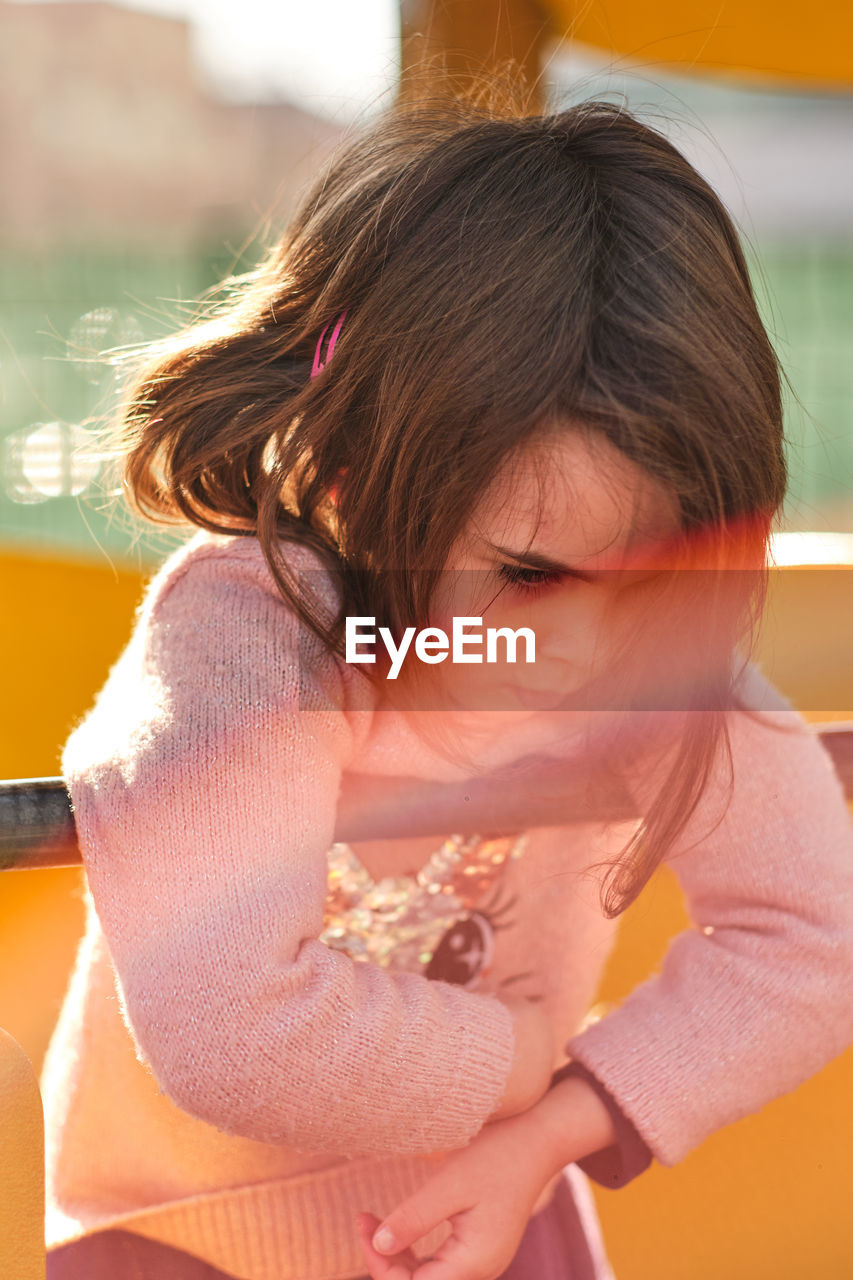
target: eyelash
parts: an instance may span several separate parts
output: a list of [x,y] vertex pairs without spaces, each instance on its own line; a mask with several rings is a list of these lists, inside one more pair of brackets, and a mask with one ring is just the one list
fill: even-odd
[[564,574],[558,572],[528,568],[518,565],[505,563],[499,566],[498,575],[508,584],[513,586],[523,592],[532,593],[562,581]]

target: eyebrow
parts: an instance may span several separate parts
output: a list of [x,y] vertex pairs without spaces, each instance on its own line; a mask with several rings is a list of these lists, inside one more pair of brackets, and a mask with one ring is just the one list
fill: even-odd
[[574,567],[559,562],[536,551],[517,552],[490,542],[486,539],[486,545],[493,551],[526,567],[548,572],[569,574],[588,582],[598,582],[606,575],[589,571],[583,571]]

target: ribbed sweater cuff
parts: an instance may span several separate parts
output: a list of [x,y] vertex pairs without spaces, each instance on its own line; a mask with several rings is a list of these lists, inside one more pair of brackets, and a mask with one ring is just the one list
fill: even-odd
[[[404,1157],[381,1161],[369,1159],[345,1161],[325,1170],[195,1196],[122,1214],[91,1215],[86,1225],[53,1213],[48,1214],[47,1248],[56,1248],[95,1231],[126,1230],[182,1249],[235,1276],[251,1275],[254,1280],[344,1280],[363,1275],[365,1262],[356,1230],[356,1215],[367,1210],[382,1219],[433,1176],[434,1166],[418,1157]],[[412,1250],[420,1260],[430,1257],[448,1237],[449,1227],[443,1222],[418,1241]]]
[[635,1127],[600,1081],[581,1063],[573,1061],[553,1073],[550,1087],[567,1078],[580,1078],[594,1089],[608,1110],[616,1135],[616,1143],[575,1162],[587,1176],[601,1186],[616,1189],[624,1186],[648,1168],[652,1159],[652,1152]]

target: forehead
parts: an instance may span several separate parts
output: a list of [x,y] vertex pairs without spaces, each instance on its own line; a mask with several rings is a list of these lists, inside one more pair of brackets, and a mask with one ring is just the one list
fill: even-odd
[[533,549],[575,562],[585,561],[589,568],[611,564],[621,553],[634,550],[647,541],[653,542],[673,536],[679,528],[679,506],[676,496],[663,482],[627,457],[601,433],[568,428],[552,433],[508,457],[478,506],[472,522],[476,533],[489,541],[515,551]]

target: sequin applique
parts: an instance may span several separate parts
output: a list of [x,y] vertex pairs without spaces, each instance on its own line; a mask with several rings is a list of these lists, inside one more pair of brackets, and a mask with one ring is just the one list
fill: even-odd
[[505,874],[508,863],[521,857],[528,842],[526,836],[491,838],[449,836],[416,876],[387,877],[375,882],[347,844],[334,844],[329,852],[328,891],[320,940],[330,947],[344,951],[354,959],[375,963],[387,968],[421,972],[431,979],[452,982],[471,989],[490,971],[494,952],[494,933],[507,926],[499,922],[515,903],[515,898],[494,910],[494,896],[488,904],[481,902],[486,891]]

